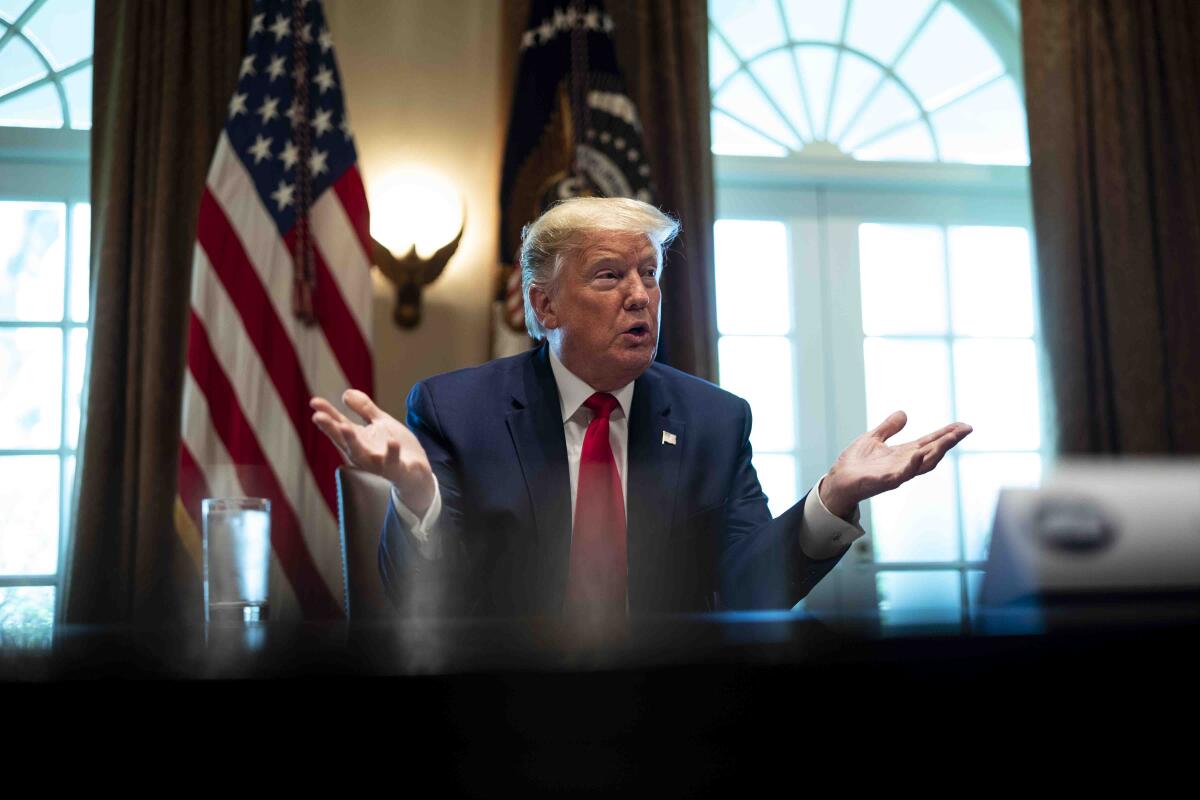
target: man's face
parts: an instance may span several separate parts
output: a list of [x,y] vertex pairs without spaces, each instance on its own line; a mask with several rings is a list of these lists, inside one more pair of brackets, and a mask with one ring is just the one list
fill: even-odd
[[549,293],[531,292],[531,299],[558,357],[570,370],[599,391],[612,391],[639,377],[652,363],[657,347],[660,319],[659,252],[646,235],[599,232],[585,235],[583,247],[567,260]]

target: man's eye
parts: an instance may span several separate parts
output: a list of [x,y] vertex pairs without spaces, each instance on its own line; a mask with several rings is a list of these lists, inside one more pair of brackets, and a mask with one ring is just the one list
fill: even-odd
[[614,279],[617,277],[615,273],[609,270],[598,272],[595,278],[600,279]]

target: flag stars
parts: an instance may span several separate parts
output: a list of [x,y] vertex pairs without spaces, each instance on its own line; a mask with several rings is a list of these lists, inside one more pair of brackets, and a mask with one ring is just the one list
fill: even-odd
[[323,109],[318,110],[311,123],[312,126],[315,131],[317,136],[322,136],[333,128],[331,123],[332,110]]
[[613,141],[613,145],[619,150],[624,150],[626,146],[626,142],[623,138],[619,137]]
[[277,204],[277,211],[282,211],[294,202],[295,185],[281,180],[278,187],[270,196]]
[[268,159],[272,157],[270,149],[273,139],[269,137],[265,138],[259,134],[254,144],[250,147],[248,152],[254,157],[254,162],[257,166],[263,159]]
[[288,19],[281,14],[279,14],[269,29],[276,38],[276,43],[280,42],[284,38],[290,35],[290,24]]
[[318,41],[322,54],[326,53],[333,47],[332,37],[330,31],[326,28],[322,28],[318,36]]
[[299,160],[299,150],[293,141],[288,141],[285,145],[279,157],[283,163],[285,170],[291,170]]
[[647,177],[650,175],[650,166],[644,163],[637,169],[640,176]]
[[272,82],[280,77],[285,71],[285,64],[286,60],[284,56],[277,55],[271,57],[271,61],[266,71]]
[[277,109],[280,100],[277,98],[273,98],[268,95],[264,97],[264,103],[254,112],[261,117],[262,124],[265,125],[272,120],[279,116]]
[[537,30],[542,42],[544,43],[550,41],[554,34],[555,30],[549,19],[543,21]]
[[265,14],[260,13],[253,16],[251,24],[250,35],[251,37],[263,32],[264,28]]
[[596,31],[600,29],[600,12],[596,9],[592,8],[583,16],[586,29]]
[[326,66],[322,65],[318,71],[314,78],[314,83],[320,87],[320,92],[322,95],[327,91],[333,87],[335,82],[332,71]]
[[303,43],[308,44],[313,41],[312,31],[312,27],[311,23],[307,23],[300,29],[300,38]]
[[291,124],[294,127],[299,124],[300,105],[298,100],[294,97],[289,107],[285,113]]
[[522,36],[521,47],[522,50],[528,49],[536,45],[536,31],[531,29],[524,32]]
[[233,119],[240,113],[247,113],[246,101],[247,97],[247,93],[235,93],[229,104],[229,118]]
[[252,54],[244,57],[242,60],[239,72],[239,79],[246,77],[248,75],[252,76],[256,74],[254,66],[255,56]]
[[637,161],[640,155],[637,149],[631,148],[627,152],[627,156],[628,160],[633,161]]
[[316,148],[311,155],[308,164],[311,175],[315,177],[329,171],[326,163],[328,156],[328,152]]
[[339,125],[339,128],[343,134],[345,141],[350,141],[351,137],[351,132],[347,115],[343,117]]

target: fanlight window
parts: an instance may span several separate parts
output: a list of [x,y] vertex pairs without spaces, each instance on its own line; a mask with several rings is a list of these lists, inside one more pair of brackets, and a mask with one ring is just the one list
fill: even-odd
[[91,124],[93,0],[0,0],[0,126],[87,129]]
[[1022,95],[994,47],[951,0],[710,0],[710,76],[713,101],[712,128],[713,152],[728,155],[837,157],[873,161],[894,160],[1027,165],[1029,160]]

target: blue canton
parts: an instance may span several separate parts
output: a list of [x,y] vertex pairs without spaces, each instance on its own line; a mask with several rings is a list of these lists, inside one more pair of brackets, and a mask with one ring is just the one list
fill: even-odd
[[[240,66],[239,80],[229,106],[225,128],[229,141],[251,176],[264,207],[270,212],[282,237],[294,224],[299,197],[298,174],[299,149],[292,125],[298,114],[294,101],[293,0],[256,0],[246,50]],[[306,49],[310,137],[309,167],[313,204],[357,159],[346,115],[340,79],[330,36],[319,0],[304,0],[304,24],[300,33]]]

